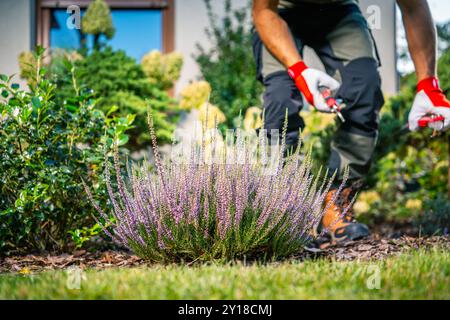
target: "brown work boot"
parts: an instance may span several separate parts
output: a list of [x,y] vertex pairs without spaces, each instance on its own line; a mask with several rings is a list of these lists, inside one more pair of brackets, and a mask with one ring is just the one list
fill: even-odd
[[352,202],[357,190],[352,186],[342,190],[341,194],[337,198],[333,203],[337,190],[333,190],[328,193],[325,202],[325,207],[327,209],[322,219],[321,224],[322,230],[326,230],[327,234],[335,241],[338,242],[348,240],[356,240],[364,238],[369,235],[369,230],[367,226],[356,221],[353,216],[354,214],[352,208],[353,204]]

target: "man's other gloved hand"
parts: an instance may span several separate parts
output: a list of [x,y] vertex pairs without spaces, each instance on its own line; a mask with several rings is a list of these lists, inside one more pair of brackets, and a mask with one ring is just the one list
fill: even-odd
[[321,71],[313,69],[307,67],[303,61],[300,61],[287,69],[290,76],[295,82],[297,87],[311,105],[321,112],[331,113],[332,109],[327,104],[325,100],[322,96],[319,90],[319,86],[324,86],[333,91],[338,89],[340,86],[339,82],[334,79],[325,73]]
[[417,88],[417,93],[410,112],[408,121],[410,130],[415,131],[419,129],[419,120],[426,115],[439,115],[445,118],[443,127],[436,129],[439,130],[447,130],[450,126],[450,101],[445,96],[439,86],[438,78],[434,77],[430,77],[419,82]]

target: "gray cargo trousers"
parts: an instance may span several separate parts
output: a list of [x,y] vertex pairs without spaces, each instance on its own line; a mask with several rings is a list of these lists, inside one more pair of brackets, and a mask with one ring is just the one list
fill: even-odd
[[[339,125],[331,144],[331,153],[328,165],[331,172],[338,172],[338,181],[342,179],[345,167],[350,168],[350,180],[358,180],[365,177],[370,167],[378,135],[379,112],[384,102],[381,90],[381,81],[378,69],[380,65],[377,49],[369,27],[358,6],[352,4],[346,5],[338,4],[328,5],[306,4],[290,9],[280,9],[279,14],[287,23],[301,55],[305,44],[314,50],[324,65],[327,73],[337,79],[342,85],[335,96],[345,102],[346,108],[341,111],[347,122]],[[299,128],[304,128],[304,122],[299,113],[304,104],[301,94],[288,74],[285,67],[265,48],[256,31],[253,32],[253,49],[257,67],[258,78],[265,86],[264,98],[265,120],[265,128],[269,133],[271,129],[281,129],[288,109],[288,127],[286,142],[288,146],[296,146],[299,136]]]

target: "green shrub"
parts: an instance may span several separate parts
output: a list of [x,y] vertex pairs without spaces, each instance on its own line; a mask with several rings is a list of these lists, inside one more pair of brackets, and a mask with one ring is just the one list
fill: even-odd
[[18,59],[20,71],[20,77],[23,79],[28,80],[26,81],[32,85],[32,86],[36,84],[31,80],[35,77],[34,71],[35,73],[36,67],[36,62],[35,55],[31,52],[27,51],[20,54]]
[[[128,145],[131,149],[139,149],[149,143],[149,139],[146,121],[146,114],[150,106],[155,117],[155,124],[158,128],[157,137],[162,142],[170,142],[172,133],[175,127],[174,123],[178,120],[176,101],[169,97],[167,93],[151,83],[138,63],[132,58],[127,56],[125,52],[121,50],[115,51],[108,46],[100,50],[95,50],[84,58],[75,62],[75,80],[82,89],[92,89],[97,100],[96,106],[105,113],[112,107],[117,107],[115,113],[121,116],[136,115],[135,126],[129,133],[131,139]],[[63,69],[54,67],[55,76],[60,88],[56,94],[58,101],[63,101],[75,93],[71,85],[72,77]],[[57,59],[53,59],[52,65],[62,64]]]
[[164,54],[157,50],[153,50],[145,55],[142,59],[141,64],[144,71],[147,77],[151,84],[162,90],[168,90],[172,88],[175,81],[179,79],[183,63],[183,58],[181,54],[175,52]]
[[426,201],[424,205],[424,212],[419,218],[416,223],[417,226],[422,234],[427,235],[448,235],[450,227],[450,201],[442,196],[439,196],[437,199],[433,200]]
[[[72,83],[73,91],[77,93],[66,99],[64,104],[58,102],[54,94],[60,89],[46,77],[46,69],[42,67],[43,48],[38,48],[35,54],[36,66],[30,91],[21,90],[17,84],[11,84],[11,78],[4,75],[0,75],[0,89],[2,96],[0,105],[0,252],[16,251],[66,249],[70,241],[69,231],[92,226],[94,222],[92,218],[94,213],[83,192],[81,183],[82,179],[91,181],[97,196],[96,200],[106,205],[107,200],[104,179],[98,175],[102,167],[104,152],[108,151],[115,140],[120,146],[129,139],[125,133],[133,123],[134,116],[119,118],[106,115],[97,108],[90,92],[79,88],[76,83]],[[68,74],[74,73],[74,67],[67,59],[64,63]]]
[[197,43],[198,52],[195,56],[203,77],[212,87],[210,102],[220,107],[227,119],[227,125],[233,127],[240,112],[244,114],[248,107],[261,105],[260,96],[262,92],[262,86],[256,79],[256,69],[252,49],[252,35],[250,29],[248,13],[250,9],[232,10],[230,0],[224,1],[224,16],[218,23],[218,19],[214,14],[209,0],[205,0],[210,24],[209,28],[206,33],[212,45],[212,49],[206,49]]

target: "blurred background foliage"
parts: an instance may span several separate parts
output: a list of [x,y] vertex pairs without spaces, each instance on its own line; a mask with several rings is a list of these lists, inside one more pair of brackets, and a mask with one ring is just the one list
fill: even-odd
[[205,31],[212,46],[209,50],[197,43],[198,52],[194,57],[200,67],[203,79],[211,85],[212,89],[210,101],[221,109],[226,117],[226,125],[234,128],[239,121],[239,114],[244,114],[249,107],[261,105],[262,86],[256,79],[256,69],[252,51],[252,39],[250,15],[250,2],[246,1],[247,7],[243,9],[233,9],[230,0],[224,0],[224,18],[218,18],[214,13],[209,0],[205,0],[210,25]]
[[167,54],[163,54],[157,50],[153,50],[145,55],[142,59],[141,64],[144,72],[147,78],[151,84],[161,90],[168,90],[172,88],[175,81],[179,79],[181,70],[183,63],[183,59],[182,55],[176,52],[169,53]]
[[[163,54],[157,51],[152,51],[145,55],[140,63],[121,50],[115,50],[101,42],[101,38],[111,39],[115,33],[109,8],[103,0],[95,0],[90,4],[82,21],[83,38],[88,34],[94,35],[94,50],[88,50],[84,47],[77,51],[55,50],[45,59],[46,67],[49,71],[48,77],[52,78],[57,84],[56,98],[59,103],[63,103],[75,94],[73,87],[71,83],[75,81],[80,90],[91,90],[97,100],[96,107],[105,112],[113,109],[112,113],[122,116],[135,115],[134,127],[130,131],[127,146],[132,151],[143,149],[149,145],[150,139],[148,132],[146,117],[148,110],[152,110],[154,118],[157,138],[162,143],[169,143],[179,118],[179,110],[178,102],[170,96],[169,91],[179,77],[183,63],[182,55],[175,53]],[[19,56],[20,74],[33,87],[32,71],[35,63],[33,53],[25,52]],[[63,62],[68,58],[74,65],[74,74],[69,73]]]
[[[177,111],[178,107],[176,101],[169,96],[165,89],[154,84],[146,75],[141,65],[132,58],[127,56],[123,50],[115,51],[109,47],[102,47],[75,61],[75,78],[80,87],[91,89],[98,100],[97,106],[104,111],[115,106],[115,113],[121,115],[136,114],[135,126],[130,133],[130,142],[127,146],[133,150],[142,148],[150,142],[146,121],[146,114],[151,108],[157,127],[157,137],[162,143],[169,142],[177,120]],[[57,68],[60,63],[59,56],[54,56],[50,65],[59,88],[57,98],[62,102],[74,93],[69,83],[70,79],[64,69]]]

